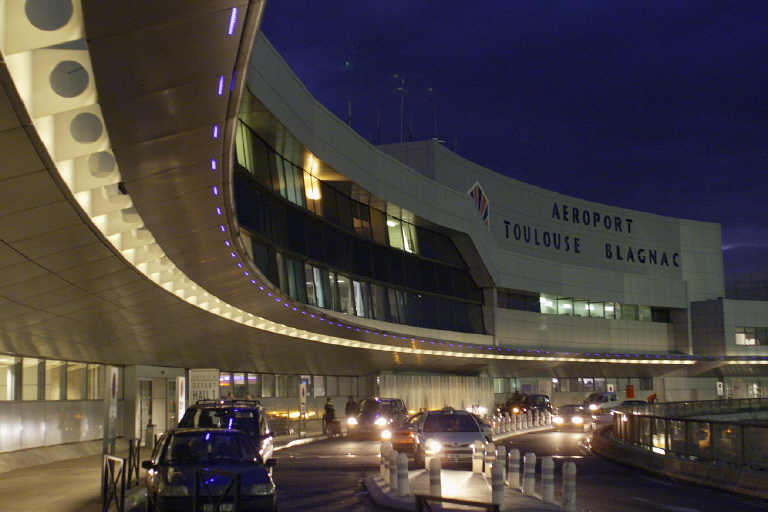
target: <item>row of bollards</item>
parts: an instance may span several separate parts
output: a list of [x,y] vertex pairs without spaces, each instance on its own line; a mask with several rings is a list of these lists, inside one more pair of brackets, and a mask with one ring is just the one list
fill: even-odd
[[[503,504],[504,489],[505,485],[511,488],[520,490],[523,495],[536,496],[535,488],[536,484],[536,455],[532,453],[526,453],[523,458],[522,473],[520,465],[520,452],[516,449],[510,449],[508,455],[504,446],[497,447],[492,443],[487,443],[484,447],[482,441],[476,441],[473,446],[473,473],[483,474],[491,480],[492,500],[494,504]],[[576,475],[576,467],[574,463],[569,461],[563,465],[562,498],[562,511],[571,512],[576,511],[576,487],[575,483]],[[554,460],[550,457],[544,457],[541,462],[542,500],[546,503],[555,503],[554,472]]]
[[382,442],[380,446],[380,475],[383,480],[388,483],[391,490],[396,496],[406,496],[410,495],[410,488],[408,468],[408,456],[404,453],[398,453],[392,446],[391,442]]
[[552,413],[548,411],[529,410],[524,413],[510,416],[507,412],[503,415],[492,418],[491,423],[493,434],[499,434],[518,431],[538,427],[551,425],[552,421]]

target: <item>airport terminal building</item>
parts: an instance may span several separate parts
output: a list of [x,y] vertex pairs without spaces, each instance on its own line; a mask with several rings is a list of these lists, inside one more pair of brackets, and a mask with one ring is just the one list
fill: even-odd
[[[196,388],[189,370],[216,369],[220,396],[259,397],[274,414],[290,416],[297,410],[300,385],[309,392],[308,411],[316,415],[325,397],[398,395],[411,407],[492,405],[514,389],[551,394],[555,403],[576,400],[592,391],[636,389],[640,399],[654,392],[663,400],[768,396],[768,303],[725,298],[720,225],[667,217],[595,203],[530,185],[470,162],[434,140],[374,146],[316,101],[259,29],[264,3],[214,1],[190,7],[184,18],[171,23],[157,12],[73,2],[71,12],[48,18],[8,1],[0,14],[3,86],[0,110],[0,143],[3,153],[0,272],[0,451],[95,440],[103,434],[103,398],[112,392],[119,403],[120,433],[133,436],[151,423],[160,431],[173,427]],[[115,367],[119,376],[110,390],[104,378]]]

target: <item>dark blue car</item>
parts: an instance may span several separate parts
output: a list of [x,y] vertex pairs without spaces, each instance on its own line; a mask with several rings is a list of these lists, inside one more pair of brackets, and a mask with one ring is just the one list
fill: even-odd
[[[157,512],[193,511],[196,476],[197,482],[198,510],[205,512],[254,511],[275,511],[276,488],[271,476],[271,468],[276,464],[272,459],[264,465],[253,442],[247,434],[236,430],[222,429],[183,428],[168,433],[154,450],[152,460],[143,462],[142,466],[148,471],[146,481],[150,502]],[[227,488],[233,480],[233,475],[240,475],[240,498],[238,508],[234,502],[234,483],[227,493]]]

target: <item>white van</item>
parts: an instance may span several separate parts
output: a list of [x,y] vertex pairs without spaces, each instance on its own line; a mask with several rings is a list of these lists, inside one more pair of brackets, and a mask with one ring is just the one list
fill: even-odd
[[595,416],[598,416],[604,414],[609,414],[610,410],[620,405],[621,401],[616,392],[596,392],[589,395],[584,402],[585,407]]

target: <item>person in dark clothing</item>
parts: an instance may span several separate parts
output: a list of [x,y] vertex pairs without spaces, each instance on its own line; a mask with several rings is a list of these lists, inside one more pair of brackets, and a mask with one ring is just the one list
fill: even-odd
[[353,416],[357,416],[359,412],[359,406],[354,400],[353,396],[349,396],[348,402],[346,403],[345,410],[345,416],[349,417]]
[[325,418],[326,422],[329,422],[335,420],[335,408],[333,402],[331,398],[327,398],[325,406]]
[[339,422],[335,419],[335,408],[331,398],[327,398],[325,406],[324,425],[324,432],[331,436],[337,436],[341,435],[341,431]]

